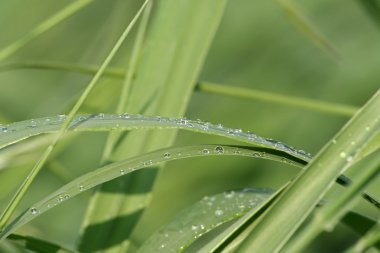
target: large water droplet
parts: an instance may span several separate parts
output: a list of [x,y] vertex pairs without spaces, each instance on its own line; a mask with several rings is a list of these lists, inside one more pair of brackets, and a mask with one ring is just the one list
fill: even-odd
[[222,146],[219,146],[215,147],[215,152],[219,154],[223,154],[224,152],[224,148]]

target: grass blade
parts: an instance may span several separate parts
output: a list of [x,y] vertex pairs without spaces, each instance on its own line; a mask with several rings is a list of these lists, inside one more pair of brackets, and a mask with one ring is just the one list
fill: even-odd
[[36,163],[25,180],[24,180],[0,218],[0,229],[2,229],[11,217],[15,210],[17,206],[21,201],[34,179],[46,161],[61,137],[64,135],[72,120],[75,115],[89,94],[92,90],[104,71],[111,61],[119,49],[146,5],[149,0],[146,0],[136,15],[131,22],[126,28],[104,61],[95,75],[91,80],[67,116],[57,134],[50,145],[47,148],[40,158]]
[[[183,1],[171,0],[155,1],[155,9],[144,44],[144,48],[138,65],[136,69],[137,76],[133,81],[126,112],[131,113],[143,113],[149,115],[156,115],[178,117],[183,116],[209,47],[220,21],[226,1],[198,0],[187,0]],[[139,232],[139,227],[137,223],[151,197],[151,191],[157,170],[151,170],[132,174],[122,179],[117,183],[104,184],[95,194],[89,206],[85,225],[84,236],[86,243],[81,243],[79,248],[83,251],[94,251],[103,250],[107,252],[117,251],[125,252],[132,242],[140,241],[144,234]],[[130,132],[123,140],[119,142],[110,159],[115,161],[172,145],[176,136],[177,131],[169,131],[165,133],[153,132]],[[130,219],[125,221],[127,225],[119,222],[111,223],[111,221],[126,214],[131,214]],[[134,206],[141,206],[139,213],[134,211]],[[114,238],[125,238],[115,243]],[[106,223],[110,225],[99,226]]]
[[0,239],[4,238],[19,227],[34,219],[45,212],[71,198],[87,190],[116,178],[120,177],[144,168],[153,169],[157,167],[160,163],[180,159],[203,156],[223,156],[227,155],[244,156],[255,158],[268,159],[287,163],[286,158],[276,152],[266,152],[265,155],[257,155],[258,153],[262,154],[262,148],[216,145],[201,145],[199,146],[191,146],[165,149],[156,151],[136,157],[107,165],[81,176],[65,185],[42,200],[36,203],[30,208],[26,210],[0,232]]
[[[68,130],[75,131],[99,131],[145,129],[150,129],[154,128],[161,129],[181,129],[195,132],[215,135],[224,137],[272,150],[276,150],[287,154],[291,160],[296,161],[301,164],[307,164],[312,158],[303,151],[294,148],[278,141],[261,137],[249,132],[244,132],[240,129],[233,129],[225,127],[220,124],[216,125],[200,121],[194,121],[183,118],[171,118],[150,116],[134,115],[112,115],[102,113],[95,115],[81,115],[74,118]],[[0,149],[12,144],[30,137],[44,133],[51,133],[59,130],[65,119],[64,115],[54,117],[50,117],[18,122],[2,126],[0,131],[3,132],[0,136]],[[341,174],[337,182],[343,185],[350,185],[350,180]],[[365,195],[366,200],[378,207],[380,206],[379,202],[368,194]]]
[[324,102],[317,100],[286,95],[279,94],[252,89],[242,88],[222,85],[213,83],[205,82],[198,83],[196,88],[200,91],[205,92],[229,96],[239,98],[250,99],[273,103],[277,104],[282,105],[292,106],[315,111],[325,113],[336,115],[347,116],[352,116],[359,108],[352,106],[334,103]]
[[369,161],[365,160],[358,164],[358,174],[354,183],[338,198],[323,207],[314,214],[312,221],[303,228],[297,237],[293,238],[291,242],[285,249],[286,252],[300,252],[314,239],[322,232],[325,230],[330,231],[334,228],[339,221],[357,201],[361,192],[370,182],[376,178],[376,175],[380,173],[380,152],[375,152],[369,159]]
[[[328,143],[306,168],[293,182],[290,186],[272,207],[261,217],[259,222],[246,241],[242,243],[241,252],[278,252],[311,212],[327,191],[332,185],[336,178],[348,168],[355,157],[371,138],[375,134],[379,131],[380,125],[380,91],[378,91],[366,104],[342,129],[330,143]],[[355,137],[355,141],[353,146],[351,136]]]
[[54,243],[28,236],[19,235],[13,234],[12,234],[7,237],[7,239],[16,242],[17,244],[21,244],[24,248],[32,251],[38,253],[73,253],[77,251],[70,250],[63,247]]
[[160,252],[171,253],[182,252],[186,250],[195,240],[219,226],[225,223],[236,219],[242,216],[249,211],[257,210],[263,205],[273,192],[272,191],[257,189],[246,189],[242,191],[231,191],[211,196],[207,196],[179,213],[172,221],[165,225],[152,235],[136,252],[141,253]]
[[22,37],[8,46],[0,50],[0,62],[7,58],[16,52],[23,47],[32,40],[47,31],[55,26],[78,11],[86,6],[94,0],[82,0],[80,1],[75,1],[71,4],[48,19],[47,19],[39,25],[27,33]]
[[339,55],[336,49],[328,39],[320,32],[304,14],[301,8],[292,0],[278,0],[279,5],[285,10],[288,16],[299,29],[302,32],[320,49],[333,59],[337,59]]
[[[259,90],[224,85],[215,83],[201,81],[196,84],[195,91],[204,92],[237,98],[243,99],[247,99],[272,103],[281,105],[297,107],[308,110],[335,115],[344,116],[353,116],[354,114],[359,108],[354,106],[328,102],[306,98],[286,95]],[[81,65],[59,62],[22,62],[20,63],[13,63],[0,66],[0,71],[11,70],[21,68],[42,69],[44,70],[49,69],[74,72],[84,74],[92,74],[96,72],[97,68],[96,66]],[[111,78],[125,78],[124,70],[117,68],[109,68],[105,70],[104,75]]]
[[273,202],[284,190],[289,184],[289,182],[275,192],[257,209],[250,210],[250,211],[221,233],[200,249],[198,253],[203,253],[224,252],[226,249],[231,247],[235,248],[241,241],[245,239],[250,230],[252,224]]

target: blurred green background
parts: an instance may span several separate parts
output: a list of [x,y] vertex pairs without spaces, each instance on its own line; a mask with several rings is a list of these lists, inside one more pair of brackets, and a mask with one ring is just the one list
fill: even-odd
[[[316,1],[306,0],[297,2],[316,28],[327,38],[336,51],[336,56],[330,55],[321,49],[295,25],[277,1],[261,1],[235,0],[228,3],[225,13],[208,55],[199,79],[237,87],[243,87],[357,106],[362,106],[379,87],[380,73],[380,28],[363,6],[363,1]],[[253,187],[277,188],[297,173],[297,169],[269,161],[258,161],[246,158],[199,158],[168,163],[156,182],[152,205],[145,214],[138,230],[141,242],[161,225],[166,223],[180,210],[205,196],[226,190]],[[192,97],[186,113],[187,118],[205,120],[253,132],[259,135],[275,139],[314,154],[338,131],[349,118],[293,107],[227,97],[195,91]],[[122,31],[136,12],[141,3],[133,0],[97,0],[32,42],[1,64],[31,61],[59,61],[78,64],[100,65]],[[92,76],[55,70],[9,69],[0,71],[0,122],[4,123],[66,113]],[[97,168],[107,133],[87,133],[75,136],[62,142],[56,151],[54,158],[41,173],[21,206],[20,211],[76,176]],[[0,5],[0,50],[73,1],[22,0],[1,0]],[[74,244],[90,193],[87,192],[40,217],[27,226],[20,232],[51,240],[70,246]],[[0,160],[0,209],[3,209],[41,151],[37,149],[18,156],[9,165]],[[82,113],[114,112],[122,81],[118,79],[103,78],[82,108]],[[338,252],[352,242],[356,235],[343,226],[339,226],[334,232],[322,236],[309,248],[308,252]],[[206,143],[231,143],[231,140],[180,131],[175,145],[184,145]],[[111,66],[124,68],[128,61],[135,32],[135,28]],[[362,202],[355,208],[372,217],[379,217],[379,213],[367,204]],[[371,185],[371,191],[380,199],[380,180]],[[341,187],[335,186],[331,196],[342,191]],[[63,167],[66,174],[52,172]]]

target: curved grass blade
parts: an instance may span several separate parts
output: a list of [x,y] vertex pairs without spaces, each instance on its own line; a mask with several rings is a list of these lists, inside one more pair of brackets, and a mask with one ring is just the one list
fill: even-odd
[[23,47],[32,40],[55,26],[78,11],[86,6],[94,0],[82,0],[80,1],[75,1],[71,4],[51,17],[42,22],[42,23],[27,33],[22,37],[8,46],[0,50],[0,62],[7,58],[16,52]]
[[[156,116],[129,115],[105,114],[101,114],[92,115],[81,115],[74,117],[68,128],[71,131],[99,131],[145,129],[153,128],[162,129],[180,129],[226,137],[238,141],[240,141],[262,147],[281,151],[307,162],[311,160],[311,156],[303,151],[299,150],[277,141],[270,139],[261,137],[249,132],[244,132],[240,129],[234,129],[225,127],[219,124],[217,125],[206,122],[189,120],[185,118],[172,118]],[[35,119],[31,120],[18,122],[6,125],[0,126],[0,149],[9,145],[30,137],[45,133],[52,133],[59,130],[66,118],[65,114],[59,116]]]
[[[292,96],[270,92],[240,87],[230,86],[208,82],[198,82],[195,88],[196,91],[205,92],[232,97],[256,100],[265,102],[274,103],[281,105],[298,107],[309,110],[335,115],[348,116],[353,116],[354,114],[359,108],[354,106],[311,99],[302,97]],[[85,74],[92,74],[96,72],[97,67],[95,66],[82,65],[59,62],[22,62],[18,63],[12,63],[4,65],[0,65],[0,71],[22,68],[43,69],[48,69],[75,72]],[[123,69],[115,68],[107,68],[104,72],[104,76],[115,78],[125,78],[125,72]]]
[[199,146],[194,146],[164,149],[156,151],[133,158],[118,162],[113,163],[105,166],[81,176],[62,187],[42,200],[34,204],[32,207],[25,211],[1,231],[0,235],[0,239],[4,238],[22,225],[37,217],[43,213],[69,199],[85,191],[103,183],[143,168],[152,168],[158,166],[160,163],[180,159],[203,156],[216,156],[227,155],[246,156],[255,158],[268,159],[294,165],[299,167],[303,166],[302,161],[288,157],[285,153],[281,153],[268,149],[249,147],[245,147],[221,145],[203,145]]
[[149,0],[145,0],[141,7],[132,20],[127,26],[107,56],[94,76],[88,84],[70,111],[68,115],[65,119],[63,123],[53,140],[43,153],[39,159],[32,168],[28,175],[22,183],[14,195],[3,213],[0,217],[0,229],[5,226],[8,221],[11,217],[15,210],[17,206],[25,195],[27,191],[34,179],[42,168],[45,163],[60,139],[66,132],[69,126],[75,115],[97,83],[101,76],[104,71],[118,51],[139,17],[144,9]]
[[[257,146],[284,152],[293,157],[302,160],[306,164],[311,161],[311,156],[303,151],[274,140],[261,137],[249,132],[244,132],[240,129],[234,129],[225,127],[220,124],[217,125],[206,122],[189,120],[185,118],[171,118],[156,116],[128,115],[106,114],[101,113],[94,115],[81,115],[74,117],[68,129],[72,131],[99,131],[145,129],[181,129],[201,133],[216,135],[251,144]],[[65,120],[66,115],[42,118],[18,122],[6,125],[0,126],[0,149],[12,144],[30,137],[45,133],[52,133],[58,131]],[[342,174],[337,181],[340,185],[348,185],[352,182]],[[380,204],[377,200],[368,194],[364,193],[366,199],[378,207]]]
[[274,191],[258,189],[246,189],[241,191],[230,191],[211,196],[207,196],[179,213],[172,221],[165,225],[152,235],[137,251],[137,253],[163,252],[170,253],[182,252],[188,248],[195,240],[219,226],[225,223],[236,219],[251,211],[259,209],[271,195]]
[[8,239],[22,245],[23,247],[24,248],[32,251],[38,253],[74,253],[77,251],[70,250],[54,243],[39,239],[29,236],[27,236],[12,234],[7,237],[7,239]]
[[250,235],[248,239],[244,241],[240,248],[241,252],[278,252],[302,223],[309,215],[331,186],[337,177],[342,173],[350,166],[357,155],[380,128],[380,91],[378,91],[355,115],[337,134],[335,138],[323,148],[317,156],[311,161],[270,209],[261,217],[260,221]]

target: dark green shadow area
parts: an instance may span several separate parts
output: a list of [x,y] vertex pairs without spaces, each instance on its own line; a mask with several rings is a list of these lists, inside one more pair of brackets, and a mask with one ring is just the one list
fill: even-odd
[[[140,217],[144,210],[142,209],[128,215],[119,217],[100,223],[93,225],[91,225],[85,229],[83,237],[79,246],[79,251],[85,253],[90,253],[99,251],[104,250],[110,247],[118,245],[131,235],[133,229]],[[118,229],[114,229],[115,227],[119,228],[123,228],[123,230]],[[107,242],[106,245],[102,243]],[[116,223],[119,226],[115,226]],[[106,241],[105,238],[109,238]]]

